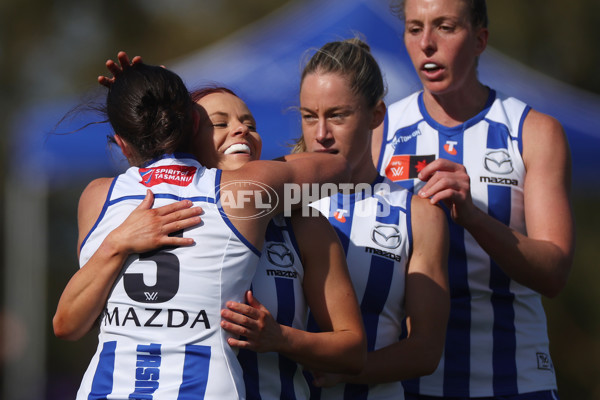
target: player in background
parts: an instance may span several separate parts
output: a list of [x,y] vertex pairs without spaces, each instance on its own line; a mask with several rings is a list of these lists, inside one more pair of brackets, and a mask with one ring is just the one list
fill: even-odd
[[486,49],[488,38],[488,19],[485,0],[405,0],[397,4],[405,26],[404,43],[424,89],[389,106],[385,122],[373,135],[373,158],[380,172],[432,203],[445,206],[450,230],[449,274],[451,307],[444,352],[441,362],[432,375],[404,383],[407,399],[557,399],[557,390],[554,366],[550,356],[546,320],[541,296],[555,297],[565,286],[572,265],[574,249],[574,227],[570,200],[571,162],[568,144],[562,127],[554,118],[539,112],[515,98],[495,90],[479,81],[477,71],[478,58]]

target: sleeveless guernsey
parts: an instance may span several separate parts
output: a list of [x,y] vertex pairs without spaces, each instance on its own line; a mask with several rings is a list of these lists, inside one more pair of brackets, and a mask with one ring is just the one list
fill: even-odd
[[[432,375],[403,383],[407,392],[435,396],[477,397],[509,395],[536,391],[556,389],[555,373],[550,356],[545,313],[538,293],[510,279],[482,249],[471,235],[448,216],[451,242],[448,267],[451,293],[451,309],[444,354],[436,371]],[[424,183],[417,179],[417,173],[423,166],[439,157],[464,165],[470,177],[472,198],[475,205],[488,214],[521,233],[526,233],[524,213],[523,185],[526,172],[522,157],[522,125],[530,107],[518,100],[491,91],[485,110],[459,126],[450,128],[440,125],[428,115],[420,91],[390,106],[386,118],[384,136],[378,167],[381,173],[416,193]]]
[[[289,218],[285,218],[280,214],[273,218],[268,226],[262,253],[252,285],[254,295],[271,313],[278,323],[303,330],[307,328],[306,322],[308,311],[303,289],[304,271],[298,247]],[[238,356],[243,369],[248,400],[308,399],[309,390],[302,372],[302,366],[277,352],[258,353],[248,350],[240,349]]]
[[[357,185],[355,192],[350,194],[336,194],[313,203],[314,207],[327,217],[337,232],[345,252],[351,279],[359,302],[367,339],[368,352],[373,351],[397,342],[403,333],[402,324],[405,315],[404,308],[405,280],[407,265],[412,248],[412,236],[410,207],[412,194],[408,191],[380,175],[372,185]],[[403,390],[400,381],[386,384],[370,385],[342,384],[322,389],[311,386],[311,399],[403,399]],[[312,325],[311,330],[318,329]]]
[[81,248],[80,265],[84,265],[110,231],[118,227],[143,199],[148,188],[154,192],[156,207],[187,198],[203,208],[202,224],[178,233],[194,239],[194,246],[162,249],[147,253],[133,255],[127,260],[110,293],[104,313],[100,317],[98,348],[84,376],[76,399],[158,399],[162,400],[207,399],[241,399],[245,397],[242,372],[234,351],[227,343],[228,334],[220,328],[220,311],[228,300],[242,301],[245,291],[249,288],[260,254],[233,226],[218,204],[221,171],[204,167],[190,157],[167,155],[144,168],[133,167],[115,178],[100,216]]

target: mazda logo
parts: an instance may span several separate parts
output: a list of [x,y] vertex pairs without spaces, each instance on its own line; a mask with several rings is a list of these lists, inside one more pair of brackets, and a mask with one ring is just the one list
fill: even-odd
[[504,175],[509,174],[514,170],[513,166],[512,161],[509,154],[506,150],[494,150],[492,151],[488,151],[484,159],[484,166],[486,170],[492,173],[496,174],[500,174]]
[[292,267],[294,260],[294,256],[288,247],[281,243],[272,243],[267,246],[267,257],[270,263],[279,267],[286,268]]
[[373,228],[372,233],[372,241],[382,247],[389,249],[393,249],[397,248],[400,244],[401,238],[399,229],[395,226],[387,225],[380,225]]

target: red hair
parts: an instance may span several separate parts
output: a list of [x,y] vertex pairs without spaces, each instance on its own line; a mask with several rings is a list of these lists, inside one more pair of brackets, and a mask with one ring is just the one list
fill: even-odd
[[235,96],[239,98],[239,96],[234,92],[232,90],[225,87],[215,86],[206,87],[194,90],[189,94],[193,102],[197,102],[206,96],[215,93],[227,93]]

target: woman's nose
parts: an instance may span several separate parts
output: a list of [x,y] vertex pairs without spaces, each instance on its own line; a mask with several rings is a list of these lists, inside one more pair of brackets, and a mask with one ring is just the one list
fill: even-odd
[[434,36],[431,30],[429,29],[424,29],[421,36],[420,41],[420,46],[423,52],[428,53],[426,54],[431,55],[431,53],[435,51],[436,47]]
[[250,128],[245,124],[240,121],[236,121],[236,124],[234,128],[233,133],[235,135],[245,135],[249,133],[250,132]]
[[330,133],[325,119],[319,120],[317,127],[316,138],[317,142],[322,142],[330,138]]

